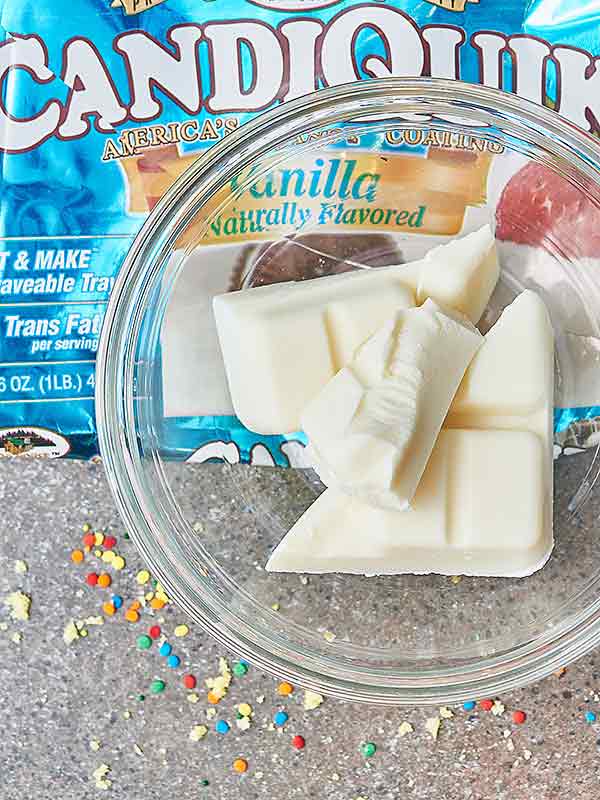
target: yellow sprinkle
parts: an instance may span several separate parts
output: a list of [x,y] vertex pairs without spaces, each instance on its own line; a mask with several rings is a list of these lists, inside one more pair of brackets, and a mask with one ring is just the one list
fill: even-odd
[[123,557],[119,555],[115,555],[113,559],[112,564],[113,568],[117,570],[121,570],[125,567],[126,563],[124,558]]
[[112,782],[106,777],[110,772],[110,766],[106,764],[102,764],[91,774],[94,779],[96,788],[106,790],[110,788]]
[[414,730],[413,726],[407,721],[403,721],[400,725],[398,729],[398,735],[401,737],[413,732]]
[[15,563],[14,567],[17,574],[24,574],[28,571],[28,567],[27,563],[23,560],[16,560]]
[[94,552],[94,554],[97,558],[101,558],[102,556],[102,551],[98,549],[97,548]]
[[252,715],[252,707],[247,703],[242,703],[238,705],[238,710],[241,715],[245,717],[248,717]]
[[127,720],[131,718],[131,713],[129,710],[125,710],[123,713],[123,718]]
[[193,692],[187,695],[187,699],[189,703],[196,704],[199,700],[199,696],[197,693]]
[[505,710],[504,704],[500,700],[495,700],[493,705],[491,711],[494,716],[499,716],[503,714]]
[[150,574],[148,570],[143,569],[137,573],[136,578],[138,584],[143,585],[147,583],[150,579]]
[[280,610],[280,604],[277,602],[276,602],[271,605],[271,609],[276,612]]
[[333,642],[336,638],[336,634],[330,631],[325,631],[323,634],[324,639],[329,643]]
[[143,749],[136,743],[134,743],[133,748],[135,753],[139,756],[143,756]]
[[101,546],[104,540],[104,536],[103,533],[99,532],[96,532],[94,536],[94,542],[96,546]]
[[187,625],[183,624],[176,626],[174,630],[174,635],[177,637],[182,637],[186,636],[189,632],[189,629]]
[[22,634],[19,632],[15,632],[10,636],[12,643],[16,644],[20,644],[22,640]]
[[455,575],[451,576],[451,582],[456,585],[460,583],[462,580],[463,576],[459,575]]
[[8,608],[13,619],[19,621],[27,621],[30,617],[31,598],[22,592],[16,590],[16,592],[9,594],[5,599],[4,603]]
[[90,749],[95,752],[99,751],[101,747],[101,742],[98,740],[90,740],[89,745]]
[[216,716],[217,712],[215,708],[210,707],[206,709],[206,716],[208,720],[212,720]]
[[194,741],[198,741],[205,737],[208,732],[208,728],[204,725],[195,725],[191,730],[189,736],[190,740]]
[[145,599],[148,603],[149,602],[154,598],[154,594],[153,592],[149,592],[145,594]]
[[79,633],[80,637],[84,638],[87,637],[88,633],[87,629],[85,628],[81,628],[79,631]]
[[101,560],[106,563],[110,563],[114,560],[115,556],[115,553],[111,550],[107,550],[102,553]]
[[82,529],[83,533],[87,533],[90,532],[91,528],[91,526],[89,523],[85,523],[82,527]]
[[454,715],[454,714],[451,709],[450,710],[447,706],[443,706],[439,708],[439,716],[443,719],[451,719]]

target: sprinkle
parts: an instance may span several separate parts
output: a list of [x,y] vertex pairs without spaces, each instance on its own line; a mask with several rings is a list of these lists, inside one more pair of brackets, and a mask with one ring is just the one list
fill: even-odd
[[458,584],[462,581],[463,577],[462,575],[454,575],[450,577],[452,584],[456,585]]
[[202,533],[204,529],[203,523],[199,521],[196,521],[193,526],[193,530],[197,533]]
[[138,694],[136,697],[137,700],[141,702],[145,701],[145,699],[146,699],[144,694]]
[[24,574],[28,571],[28,567],[27,563],[23,560],[16,560],[14,567],[16,574]]
[[140,617],[138,611],[134,609],[130,608],[125,613],[125,619],[130,622],[135,623],[139,621]]
[[127,720],[131,718],[131,713],[129,710],[125,710],[123,713],[123,718]]
[[493,705],[491,711],[494,716],[499,716],[503,714],[505,710],[505,706],[500,700],[495,700]]
[[234,663],[232,670],[235,676],[240,677],[246,675],[248,671],[248,666],[244,663],[239,661]]
[[31,598],[22,592],[17,591],[8,595],[5,599],[4,604],[8,607],[12,619],[19,621],[26,621],[30,619]]
[[91,572],[86,575],[85,579],[87,584],[91,586],[96,586],[98,582],[98,574],[94,572]]
[[597,719],[597,715],[593,712],[588,710],[585,714],[585,721],[590,724],[591,724],[595,723]]
[[82,563],[84,559],[84,555],[83,551],[79,549],[76,549],[71,552],[71,560],[75,563]]
[[167,642],[163,642],[160,647],[159,650],[159,655],[166,657],[167,657],[171,654],[172,650],[172,646]]
[[277,711],[273,718],[273,722],[280,727],[286,724],[289,718],[289,716],[286,712],[282,711]]
[[487,712],[491,711],[492,708],[494,704],[494,701],[490,699],[483,699],[485,700],[481,700],[479,704],[481,709]]
[[179,638],[187,636],[189,632],[189,629],[187,625],[183,624],[176,626],[174,630],[174,635]]
[[292,694],[295,688],[288,682],[284,681],[279,684],[277,688],[277,693],[282,696],[288,696]]
[[265,695],[260,695],[256,697],[256,702],[259,704],[263,704],[265,700]]
[[296,749],[300,750],[304,748],[306,743],[304,737],[300,735],[295,735],[292,739],[292,746]]
[[217,712],[215,708],[207,708],[205,712],[207,719],[212,720],[216,716]]
[[194,692],[193,692],[187,695],[187,701],[190,703],[194,704],[198,703],[200,698],[198,694]]
[[[210,785],[210,781],[207,779],[202,779],[200,782],[200,786],[202,787],[206,787]],[[196,524],[198,524],[197,522]]]
[[104,618],[100,615],[96,616],[89,616],[84,620],[85,624],[90,625],[104,625]]
[[304,700],[303,705],[305,710],[313,710],[319,707],[324,701],[324,699],[322,695],[318,693],[311,690],[305,690],[304,696]]
[[126,562],[124,558],[120,555],[116,555],[112,561],[112,565],[114,569],[120,571],[126,566]]
[[137,573],[136,578],[137,584],[144,585],[149,582],[151,576],[148,570],[142,569]]
[[95,544],[95,537],[93,533],[86,533],[83,537],[82,541],[85,547],[90,550]]
[[441,719],[438,717],[433,717],[427,719],[425,723],[425,728],[428,733],[432,736],[433,740],[437,739],[441,725]]
[[403,737],[408,734],[413,732],[414,730],[413,726],[407,721],[403,721],[400,725],[398,729],[398,736]]
[[374,742],[366,741],[368,742],[363,742],[360,746],[360,751],[362,755],[366,758],[371,758],[376,752],[377,748]]
[[252,715],[252,708],[249,704],[244,702],[239,704],[237,708],[240,714],[244,717],[248,717]]
[[65,627],[63,633],[63,638],[64,642],[68,645],[70,644],[79,638],[79,631],[73,620],[70,620]]
[[101,573],[98,578],[98,586],[102,588],[107,588],[111,585],[112,581],[111,576],[106,573]]
[[116,609],[113,602],[105,602],[102,606],[103,612],[109,616],[113,616],[116,612]]
[[103,544],[105,548],[110,549],[114,548],[116,546],[117,542],[116,538],[114,536],[110,535],[106,535],[104,538]]
[[180,665],[181,661],[179,657],[179,656],[172,654],[174,655],[170,655],[167,659],[167,665],[171,668],[176,668]]
[[101,560],[106,563],[110,563],[114,560],[115,556],[115,553],[111,550],[106,550],[102,553]]
[[474,710],[476,706],[476,702],[474,701],[467,701],[463,703],[463,709],[466,711],[470,711]]
[[210,703],[214,705],[219,703],[221,698],[216,695],[213,691],[209,691],[207,694],[207,701]]
[[330,631],[325,631],[323,634],[323,638],[329,643],[333,642],[336,638],[336,634]]
[[134,743],[133,748],[135,753],[139,756],[143,756],[144,754],[142,748],[136,743]]
[[104,541],[104,535],[100,532],[96,532],[94,535],[94,543],[97,547],[98,546],[102,545]]
[[225,734],[229,732],[230,728],[229,724],[224,720],[218,720],[215,726],[216,732],[220,734]]
[[149,649],[152,645],[152,640],[150,636],[144,634],[138,637],[137,641],[137,645],[140,650],[145,650]]
[[90,740],[89,745],[91,751],[96,752],[101,748],[101,742],[98,740]]
[[91,532],[91,525],[88,523],[84,523],[82,527],[82,530],[84,534],[87,534],[90,530]]
[[91,774],[94,779],[96,788],[106,790],[110,788],[112,782],[106,777],[110,772],[110,766],[106,764],[102,764]]
[[248,730],[251,726],[251,721],[249,717],[242,716],[236,719],[236,725],[239,730],[244,731]]
[[102,554],[102,551],[98,549],[97,548],[94,552],[94,554],[97,558],[101,558]]
[[277,602],[273,602],[275,603],[271,604],[271,609],[276,612],[280,610],[280,604]]
[[151,607],[156,610],[159,610],[163,608],[165,604],[164,600],[160,599],[161,598],[154,597],[150,602]]
[[17,631],[13,633],[12,634],[10,638],[12,643],[16,644],[20,644],[22,640],[22,633],[21,633]]
[[453,711],[446,706],[443,706],[439,708],[439,716],[443,719],[451,719],[454,715]]
[[160,626],[156,625],[155,625],[149,628],[149,634],[152,639],[157,639],[159,638],[161,634],[161,630]]
[[188,674],[183,677],[183,682],[184,686],[188,689],[192,689],[196,688],[197,684],[197,680],[194,675]]
[[166,686],[165,682],[159,679],[155,679],[150,685],[150,689],[151,693],[156,694],[162,693],[165,690]]
[[204,725],[195,725],[191,730],[189,735],[190,741],[199,741],[206,736],[208,732],[208,728]]
[[141,608],[141,604],[139,600],[135,600],[130,604],[130,608],[133,610],[137,611]]
[[233,763],[233,768],[235,772],[241,773],[245,773],[248,769],[248,762],[242,758],[237,758]]
[[122,607],[123,603],[123,599],[121,596],[117,595],[113,595],[112,600],[113,606],[114,604],[115,609],[118,609]]
[[513,722],[516,724],[523,724],[526,720],[527,716],[525,712],[521,710],[515,710],[512,715]]
[[567,667],[561,667],[554,673],[555,677],[556,677],[560,679],[565,675],[567,671]]

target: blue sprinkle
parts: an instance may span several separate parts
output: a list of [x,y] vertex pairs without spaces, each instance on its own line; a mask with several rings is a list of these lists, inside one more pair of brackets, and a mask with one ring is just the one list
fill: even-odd
[[465,711],[469,711],[473,710],[476,706],[476,702],[474,701],[467,701],[463,703],[463,708]]
[[597,721],[597,714],[591,711],[587,711],[585,714],[585,719],[587,723],[591,724]]
[[168,642],[164,642],[160,647],[159,650],[159,654],[166,657],[170,655],[172,651],[172,647]]
[[250,665],[249,662],[243,659],[239,659],[239,663],[247,667],[251,666]]
[[121,596],[117,595],[113,595],[112,600],[112,602],[115,608],[118,609],[123,605],[123,599]]
[[174,668],[178,667],[180,664],[180,658],[176,655],[170,655],[167,660],[167,663],[169,667]]
[[283,711],[278,711],[273,718],[275,725],[279,726],[283,726],[288,721],[289,717],[287,713]]
[[229,732],[230,728],[229,724],[223,720],[218,720],[215,726],[216,733],[225,734]]

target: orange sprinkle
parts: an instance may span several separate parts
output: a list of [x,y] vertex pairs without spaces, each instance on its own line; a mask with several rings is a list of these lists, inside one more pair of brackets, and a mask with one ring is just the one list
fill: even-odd
[[165,604],[165,603],[162,599],[155,597],[150,602],[151,607],[154,609],[159,610],[163,608]]
[[245,773],[248,769],[248,762],[242,758],[238,758],[233,763],[233,768],[235,772],[241,773]]
[[105,602],[102,607],[104,613],[110,616],[114,615],[116,611],[116,609],[112,602]]
[[131,610],[138,611],[141,607],[141,603],[137,600],[136,600],[131,603],[130,608]]
[[84,554],[82,550],[76,549],[71,552],[71,557],[72,561],[76,563],[80,563],[83,562],[84,558]]
[[282,696],[288,696],[292,694],[295,688],[288,682],[284,681],[279,684],[277,688],[277,693]]
[[130,622],[134,623],[139,622],[140,616],[137,610],[130,608],[125,613],[125,619]]
[[209,691],[207,695],[207,701],[211,704],[215,705],[219,703],[220,699],[213,691]]
[[112,582],[111,576],[105,573],[99,574],[97,585],[102,588],[106,588],[110,586]]

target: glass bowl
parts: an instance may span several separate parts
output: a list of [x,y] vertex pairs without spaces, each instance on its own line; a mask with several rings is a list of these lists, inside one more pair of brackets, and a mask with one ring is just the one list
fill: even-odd
[[[396,78],[329,88],[278,107],[227,135],[180,176],[153,209],[122,266],[104,321],[97,371],[97,411],[101,451],[112,490],[128,531],[173,600],[231,651],[259,667],[307,687],[343,698],[389,704],[440,703],[499,693],[543,677],[593,648],[600,638],[600,556],[597,433],[600,395],[596,395],[599,326],[600,145],[552,111],[496,90],[442,80]],[[212,294],[266,283],[409,261],[440,242],[487,222],[494,224],[503,272],[480,326],[484,332],[520,290],[533,287],[547,301],[556,335],[555,549],[545,568],[524,579],[427,576],[368,577],[332,574],[305,576],[267,573],[263,568],[273,547],[324,488],[313,471],[302,466],[302,434],[263,442],[246,435],[228,411],[211,307]],[[381,207],[408,210],[385,227],[385,216],[339,223],[317,215],[323,200],[373,203],[366,187],[379,174],[376,198]],[[193,159],[185,153],[175,165],[158,151],[151,174],[171,175]],[[181,487],[191,470],[198,484],[193,497]],[[254,229],[249,209],[266,209]],[[297,208],[313,208],[302,228]]]

